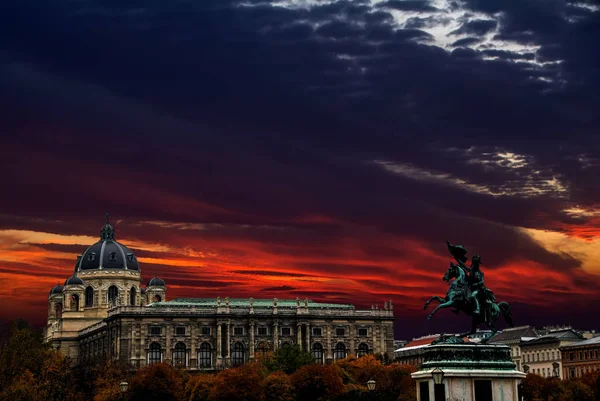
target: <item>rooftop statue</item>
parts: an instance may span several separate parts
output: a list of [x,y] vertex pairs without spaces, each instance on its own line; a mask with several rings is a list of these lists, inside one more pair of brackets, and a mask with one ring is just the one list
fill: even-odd
[[468,251],[461,245],[454,245],[446,241],[449,251],[458,264],[451,262],[443,280],[451,284],[445,297],[433,296],[426,303],[423,309],[427,309],[432,300],[438,301],[439,305],[427,316],[431,320],[437,311],[444,308],[453,308],[452,312],[458,314],[462,312],[472,317],[471,331],[455,336],[461,338],[475,333],[478,326],[483,323],[488,326],[491,331],[490,335],[483,339],[481,343],[485,343],[498,331],[494,324],[501,313],[509,325],[513,327],[511,308],[507,302],[497,302],[494,293],[484,285],[484,274],[479,266],[482,264],[480,255],[473,255],[470,268],[465,265],[468,259],[466,255]]

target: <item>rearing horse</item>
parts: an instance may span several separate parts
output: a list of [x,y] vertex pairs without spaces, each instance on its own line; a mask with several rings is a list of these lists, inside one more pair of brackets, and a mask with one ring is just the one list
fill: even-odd
[[425,310],[434,299],[440,303],[428,316],[428,319],[432,319],[434,315],[439,309],[451,307],[456,308],[456,314],[460,311],[472,317],[471,331],[458,335],[464,337],[475,333],[478,325],[484,322],[493,332],[486,338],[481,341],[486,342],[498,331],[494,324],[501,312],[509,325],[513,326],[511,309],[507,302],[500,302],[496,303],[488,301],[482,307],[481,314],[473,314],[473,307],[472,303],[467,296],[468,284],[466,275],[464,269],[457,265],[451,263],[449,268],[443,278],[444,281],[449,282],[454,279],[451,283],[445,298],[434,296],[429,299],[424,306]]

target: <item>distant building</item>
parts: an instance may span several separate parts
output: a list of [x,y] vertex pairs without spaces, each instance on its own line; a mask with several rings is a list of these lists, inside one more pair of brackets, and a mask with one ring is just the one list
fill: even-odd
[[520,345],[522,357],[523,368],[526,373],[533,373],[545,377],[555,377],[564,378],[562,366],[560,347],[576,342],[580,342],[584,339],[581,334],[570,328],[566,329],[551,330],[541,337],[527,341],[521,341]]
[[136,257],[130,249],[115,240],[115,231],[108,220],[102,229],[100,241],[87,248],[77,259],[72,277],[51,289],[48,298],[48,319],[45,331],[45,340],[78,363],[82,361],[109,358],[129,363],[136,368],[159,362],[165,362],[192,369],[211,369],[240,364],[264,357],[281,347],[297,345],[314,356],[316,362],[325,363],[351,355],[360,356],[371,353],[383,353],[392,359],[394,347],[393,304],[385,301],[383,309],[356,310],[353,305],[314,302],[307,299],[284,300],[272,299],[212,299],[200,298],[167,300],[167,285],[161,278],[153,277],[143,287],[140,267]]
[[[427,348],[430,347],[432,342],[440,338],[441,334],[434,334],[412,339],[414,340],[408,342],[405,346],[394,351],[395,361],[404,364],[412,365],[418,368],[421,366],[424,361],[424,355]],[[470,342],[468,338],[464,338],[464,342]]]
[[560,349],[562,357],[562,373],[563,377],[568,378],[580,377],[587,373],[600,370],[600,335],[592,338],[562,346]]
[[516,366],[516,369],[524,372],[521,354],[521,344],[526,341],[534,339],[539,337],[539,334],[533,326],[518,326],[518,327],[508,328],[497,334],[489,341],[490,343],[503,344],[510,346],[511,350],[511,356]]

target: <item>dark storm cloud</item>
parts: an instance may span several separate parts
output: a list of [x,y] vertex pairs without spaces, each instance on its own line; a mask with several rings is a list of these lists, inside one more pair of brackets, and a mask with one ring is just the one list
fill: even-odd
[[436,7],[432,6],[430,2],[426,0],[388,0],[377,5],[378,7],[385,8],[393,9],[401,11],[407,11],[430,12],[434,12],[439,10]]
[[472,20],[465,23],[459,28],[451,32],[450,31],[450,35],[461,35],[459,34],[477,35],[482,36],[496,29],[498,23],[494,20]]
[[486,56],[491,57],[496,57],[501,59],[510,60],[533,60],[536,58],[536,54],[532,53],[520,53],[511,51],[491,49],[489,50],[483,50],[481,53]]
[[[515,227],[548,228],[565,218],[563,210],[572,203],[591,208],[598,199],[597,167],[585,167],[578,155],[597,150],[598,113],[599,13],[551,1],[545,6],[538,2],[464,1],[455,5],[486,13],[492,21],[466,21],[459,30],[470,37],[459,40],[451,52],[437,44],[427,29],[444,24],[450,18],[425,1],[390,1],[374,9],[367,2],[342,1],[306,8],[234,6],[232,2],[207,0],[200,2],[100,3],[96,2],[52,4],[14,1],[0,13],[0,47],[5,49],[0,66],[0,103],[6,117],[2,122],[3,178],[11,196],[0,198],[0,207],[7,215],[62,217],[62,224],[0,217],[0,227],[97,236],[88,227],[100,227],[90,214],[102,215],[108,206],[129,220],[160,220],[231,225],[209,231],[215,240],[245,239],[273,247],[272,255],[299,254],[316,242],[331,244],[333,251],[346,248],[335,238],[362,238],[348,227],[378,227],[364,244],[365,254],[396,259],[407,255],[407,249],[395,249],[387,243],[377,248],[377,234],[397,239],[416,238],[443,255],[443,239],[458,240],[490,261],[489,269],[512,260],[534,260],[554,270],[576,270],[581,264],[577,257],[550,253]],[[526,165],[518,169],[499,166],[488,155],[506,151],[528,156]],[[388,160],[422,171],[417,177],[391,173],[371,163],[375,160]],[[506,48],[469,49],[495,28]],[[305,265],[326,274],[342,274],[348,264],[314,261]],[[138,239],[160,238],[164,230],[146,226],[126,229]],[[387,10],[423,12],[398,28]],[[310,277],[258,267],[255,271],[235,270],[235,274]],[[568,187],[568,197],[561,198],[546,184],[555,178]],[[281,226],[285,231],[238,230],[238,224]],[[302,223],[307,216],[319,216],[337,223]],[[537,52],[511,50],[513,45],[542,46]],[[172,237],[191,240],[203,233],[181,232]],[[388,271],[373,263],[378,275]],[[541,192],[528,198],[527,188]],[[299,249],[282,247],[287,240]],[[436,181],[422,178],[446,174]],[[531,62],[564,60],[559,64]],[[450,148],[475,151],[451,153]]]
[[457,47],[470,46],[475,45],[481,42],[481,39],[476,37],[469,37],[461,39],[460,39],[452,43],[451,47]]

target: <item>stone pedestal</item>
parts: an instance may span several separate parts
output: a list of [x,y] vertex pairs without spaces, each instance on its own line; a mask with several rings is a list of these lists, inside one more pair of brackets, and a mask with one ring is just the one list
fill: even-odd
[[[424,362],[420,370],[411,375],[417,382],[417,401],[520,401],[518,387],[525,374],[517,370],[511,359],[509,346],[503,345],[454,344],[433,345],[424,350]],[[433,373],[441,371],[444,375],[442,384],[434,384]]]

